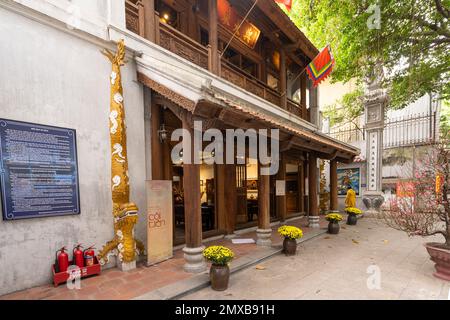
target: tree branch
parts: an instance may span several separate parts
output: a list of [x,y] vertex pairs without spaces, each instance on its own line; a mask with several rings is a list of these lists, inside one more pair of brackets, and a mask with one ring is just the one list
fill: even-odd
[[435,231],[433,232],[429,232],[425,235],[427,236],[431,236],[439,234],[444,235],[442,236],[446,237],[446,232],[444,231]]
[[435,0],[436,7],[438,12],[446,18],[449,18],[450,14],[450,11],[445,8],[440,0]]
[[441,28],[436,24],[430,23],[417,16],[413,16],[412,19],[418,22],[421,26],[426,27],[445,37],[450,38],[450,34],[448,31]]

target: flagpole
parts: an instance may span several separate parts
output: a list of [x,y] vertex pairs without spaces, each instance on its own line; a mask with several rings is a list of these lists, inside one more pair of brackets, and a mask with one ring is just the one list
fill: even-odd
[[256,5],[258,1],[259,0],[255,0],[255,2],[254,3],[245,16],[242,20],[240,24],[235,30],[232,36],[226,45],[220,56],[221,59],[228,48],[232,41],[236,35],[236,34],[240,29],[243,24],[248,17],[249,15]]
[[[306,70],[309,64],[303,69],[303,71],[301,73],[296,76],[292,82],[295,82]],[[324,48],[319,51],[321,52],[326,48],[328,47],[329,49],[330,54],[332,58],[333,58],[330,45],[328,43]],[[286,90],[285,92],[280,95],[283,96],[286,94]],[[312,63],[317,56],[310,62]]]
[[[296,76],[292,82],[293,84],[306,70],[307,66],[306,66],[301,73]],[[286,91],[282,93],[281,96],[283,97],[286,93]]]

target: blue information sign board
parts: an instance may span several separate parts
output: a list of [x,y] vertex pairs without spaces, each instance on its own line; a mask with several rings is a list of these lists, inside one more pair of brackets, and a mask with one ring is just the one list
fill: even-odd
[[79,214],[80,210],[76,140],[76,130],[9,120],[0,119],[0,185],[3,219],[8,220]]

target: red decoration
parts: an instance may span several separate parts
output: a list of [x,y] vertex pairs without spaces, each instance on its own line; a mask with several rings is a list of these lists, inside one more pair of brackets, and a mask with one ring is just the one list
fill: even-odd
[[322,81],[331,73],[335,63],[334,57],[333,56],[329,45],[322,50],[306,68],[307,74],[308,72],[309,77],[313,82],[314,88]]
[[294,0],[275,0],[275,2],[279,3],[284,4],[287,10],[290,11],[292,7],[292,1]]
[[70,261],[71,268],[63,272],[56,272],[55,265],[52,265],[53,281],[55,287],[62,283],[65,283],[69,278],[72,273],[74,277],[77,276],[83,278],[94,275],[101,274],[101,267],[98,261],[96,255],[94,258],[94,264],[91,266],[86,266],[82,268],[77,267],[73,266],[73,261]]

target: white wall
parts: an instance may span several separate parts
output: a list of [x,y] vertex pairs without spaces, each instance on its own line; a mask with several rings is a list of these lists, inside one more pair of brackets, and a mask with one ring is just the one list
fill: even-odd
[[[109,61],[100,54],[100,46],[0,7],[0,32],[2,36],[0,43],[0,118],[17,120],[76,129],[77,136],[81,215],[0,222],[0,294],[51,282],[51,268],[56,250],[65,245],[71,248],[78,242],[88,245],[95,244],[98,249],[113,237],[113,222],[111,214],[109,121],[109,76],[111,68]],[[122,68],[127,125],[131,198],[140,207],[140,220],[136,232],[138,238],[145,240],[145,171],[143,94],[141,85],[136,82],[136,66],[132,61]],[[105,6],[90,3],[89,9],[105,10]],[[45,1],[21,1],[37,3]]]
[[318,88],[319,96],[319,102],[320,110],[323,110],[327,106],[331,105],[335,103],[339,100],[346,94],[351,92],[356,89],[356,85],[355,85],[354,81],[350,81],[347,83],[337,82],[339,83],[331,83],[331,79],[329,78],[321,83]]

